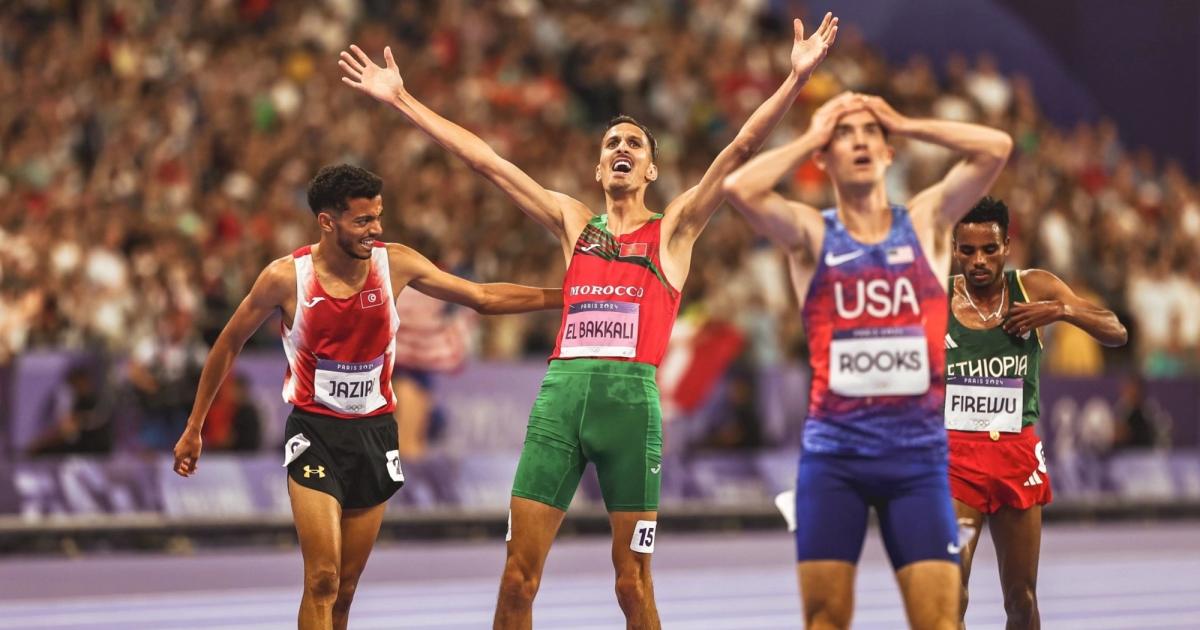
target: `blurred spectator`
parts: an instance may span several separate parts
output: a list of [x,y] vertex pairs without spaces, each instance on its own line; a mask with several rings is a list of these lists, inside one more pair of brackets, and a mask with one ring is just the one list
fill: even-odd
[[227,377],[219,389],[207,416],[202,435],[205,450],[252,451],[258,450],[262,443],[262,415],[248,393],[246,378],[235,372]]
[[43,432],[36,436],[25,450],[31,455],[70,454],[106,454],[112,452],[113,438],[111,410],[103,407],[94,369],[81,363],[70,368],[65,379],[61,382],[48,403],[48,410],[44,415],[51,424]]
[[195,390],[208,348],[199,338],[190,316],[184,311],[175,308],[164,321],[158,323],[156,334],[146,335],[136,342],[132,351],[128,368],[129,379],[140,411],[139,440],[143,447],[155,450],[168,450],[172,448],[185,426],[192,404]]
[[1151,448],[1169,443],[1170,419],[1164,414],[1155,401],[1147,399],[1145,380],[1137,374],[1129,374],[1122,383],[1120,395],[1115,408],[1117,423],[1113,442],[1114,448],[1120,449],[1133,448]]

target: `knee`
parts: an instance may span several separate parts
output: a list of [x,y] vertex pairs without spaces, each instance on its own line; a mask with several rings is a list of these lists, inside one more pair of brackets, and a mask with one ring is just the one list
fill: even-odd
[[848,599],[842,601],[838,598],[808,595],[803,597],[803,610],[806,628],[849,628],[852,614],[852,601]]
[[1024,584],[1005,589],[1004,596],[1004,604],[1010,627],[1014,625],[1021,627],[1027,627],[1037,614],[1037,604],[1035,588],[1031,585]]
[[506,564],[502,577],[500,589],[500,598],[504,601],[521,606],[531,606],[540,584],[540,576],[534,571],[511,559]]
[[359,578],[359,575],[342,575],[339,580],[338,589],[336,593],[336,600],[335,607],[340,608],[348,608],[355,594]]
[[332,567],[326,568],[322,567],[306,571],[305,576],[305,589],[308,596],[318,602],[329,603],[336,599],[339,592],[340,581],[338,569]]
[[647,599],[649,590],[648,584],[649,575],[639,570],[637,571],[629,571],[617,576],[615,588],[619,604],[625,609],[632,607],[637,608],[641,607]]

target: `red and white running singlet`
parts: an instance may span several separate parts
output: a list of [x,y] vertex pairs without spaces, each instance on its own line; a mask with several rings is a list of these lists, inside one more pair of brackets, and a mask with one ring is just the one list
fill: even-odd
[[283,389],[283,399],[301,410],[312,413],[349,419],[391,413],[396,406],[391,384],[395,338],[399,320],[393,298],[386,244],[377,242],[372,251],[369,273],[361,291],[349,298],[334,298],[322,288],[314,270],[311,246],[304,246],[293,253],[297,284],[297,302],[291,329],[281,323],[283,344],[288,363]]

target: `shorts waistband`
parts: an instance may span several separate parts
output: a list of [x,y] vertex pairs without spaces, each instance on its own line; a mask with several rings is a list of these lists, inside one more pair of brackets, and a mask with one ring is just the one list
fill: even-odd
[[1019,440],[1037,436],[1036,425],[1031,424],[1023,426],[1021,431],[1016,433],[1010,432],[996,432],[997,438],[992,440],[991,432],[987,431],[977,431],[947,430],[948,439],[952,441],[964,441],[993,442]]
[[548,373],[602,374],[616,376],[633,377],[655,379],[657,367],[647,363],[606,359],[579,358],[577,359],[552,359],[549,364]]
[[293,407],[288,416],[296,416],[304,420],[325,423],[330,426],[347,426],[364,427],[380,425],[390,422],[395,422],[392,413],[386,413],[355,418],[343,418],[316,413]]

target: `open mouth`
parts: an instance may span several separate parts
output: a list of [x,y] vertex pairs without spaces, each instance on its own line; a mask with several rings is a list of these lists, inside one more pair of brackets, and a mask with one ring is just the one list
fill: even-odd
[[866,166],[871,164],[871,160],[869,156],[858,156],[853,161],[854,166]]
[[373,238],[365,238],[358,241],[361,245],[367,248],[372,248],[376,240]]
[[617,173],[628,173],[632,172],[633,164],[631,159],[623,157],[618,157],[612,164],[612,170]]

